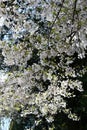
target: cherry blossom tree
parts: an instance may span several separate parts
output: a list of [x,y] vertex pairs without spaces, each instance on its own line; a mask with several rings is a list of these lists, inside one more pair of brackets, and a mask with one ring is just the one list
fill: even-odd
[[[76,90],[82,93],[84,89],[82,81],[80,80],[82,76],[86,73],[87,69],[87,62],[86,64],[87,56],[87,11],[87,0],[58,0],[60,1],[54,0],[1,0],[0,3],[0,66],[1,70],[0,85],[0,112],[3,114],[7,113],[11,116],[17,113],[24,117],[25,116],[32,113],[38,117],[45,117],[47,122],[52,122],[54,119],[54,115],[59,112],[63,112],[71,119],[75,120],[79,120],[79,116],[77,113],[73,113],[66,100],[77,96],[74,92]],[[35,123],[38,125],[39,120]]]

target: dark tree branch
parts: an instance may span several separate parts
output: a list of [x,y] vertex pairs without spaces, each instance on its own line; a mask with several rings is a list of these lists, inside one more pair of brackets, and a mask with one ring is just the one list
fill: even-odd
[[63,4],[65,0],[63,0],[60,7],[59,11],[58,11],[54,20],[51,26],[50,26],[48,38],[48,44],[47,44],[49,48],[50,37],[52,29],[54,26],[57,19],[59,19],[59,15],[63,6]]
[[74,7],[72,19],[72,24],[74,24],[75,17],[76,11],[77,1],[79,0],[75,0],[74,5]]
[[[79,0],[75,0],[74,5],[73,13],[72,18],[72,24],[73,26],[75,19],[76,11],[77,1]],[[75,36],[76,32],[73,33],[73,28],[71,28],[71,34],[74,34],[70,36],[69,44],[70,43],[71,43],[74,36]]]

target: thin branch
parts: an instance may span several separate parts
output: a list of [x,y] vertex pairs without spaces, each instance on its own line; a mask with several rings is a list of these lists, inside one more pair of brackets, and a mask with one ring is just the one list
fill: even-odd
[[[72,18],[72,26],[74,23],[76,13],[76,9],[77,3],[78,0],[75,0],[74,5],[73,13]],[[75,36],[76,32],[72,35],[71,36],[69,42],[70,43],[71,43],[74,36]],[[73,32],[73,28],[71,28],[71,35]]]
[[77,1],[79,0],[75,0],[74,5],[74,7],[72,19],[72,24],[74,24],[75,17],[76,11]]
[[47,44],[49,48],[50,36],[51,32],[53,27],[54,27],[56,20],[59,19],[59,15],[63,6],[63,4],[65,0],[63,0],[61,4],[61,6],[58,12],[57,13],[55,18],[51,26],[50,26],[48,38],[48,43]]
[[56,21],[59,17],[59,15],[63,6],[64,0],[63,0],[61,4],[61,6],[58,12],[57,13],[57,14],[50,28],[51,28],[51,31]]

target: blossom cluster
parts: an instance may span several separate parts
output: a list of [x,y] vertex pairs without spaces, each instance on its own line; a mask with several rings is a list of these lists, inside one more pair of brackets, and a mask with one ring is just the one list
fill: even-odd
[[1,67],[6,75],[5,78],[5,82],[1,77],[0,84],[0,112],[4,112],[6,111],[11,114],[21,110],[20,115],[24,116],[31,113],[38,115],[45,116],[47,120],[53,121],[53,117],[59,110],[59,112],[63,111],[64,113],[68,114],[68,117],[78,121],[78,117],[70,111],[72,109],[67,107],[68,105],[65,98],[75,97],[74,90],[82,92],[83,90],[82,83],[79,79],[87,70],[86,63],[85,65],[85,60],[87,57],[86,53],[87,43],[87,28],[86,30],[87,25],[86,20],[87,20],[86,13],[87,9],[85,3],[86,1],[80,0],[76,3],[72,0],[62,1],[62,0],[58,2],[53,0],[20,0],[1,0],[0,11],[1,9],[0,16],[0,47],[1,51],[0,58],[3,63],[0,63]]

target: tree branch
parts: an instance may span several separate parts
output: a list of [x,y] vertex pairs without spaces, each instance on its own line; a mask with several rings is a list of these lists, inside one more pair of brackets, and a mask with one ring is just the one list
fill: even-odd
[[60,8],[56,15],[56,16],[51,26],[50,26],[48,38],[48,44],[47,44],[49,48],[50,36],[51,32],[53,27],[54,27],[56,20],[59,19],[59,15],[63,6],[63,4],[65,0],[63,0],[61,4]]
[[77,1],[79,0],[75,0],[74,5],[74,7],[72,19],[72,24],[74,24],[75,17],[76,11]]

